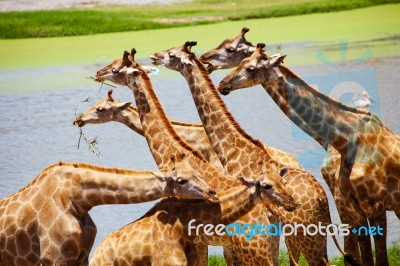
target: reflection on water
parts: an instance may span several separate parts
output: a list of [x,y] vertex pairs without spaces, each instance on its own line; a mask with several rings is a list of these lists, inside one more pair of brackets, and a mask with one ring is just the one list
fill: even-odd
[[[72,125],[75,113],[81,112],[107,93],[107,88],[103,88],[99,93],[99,85],[82,77],[95,73],[96,67],[84,68],[75,81],[68,81],[69,87],[64,89],[66,83],[60,82],[60,90],[44,90],[39,92],[11,93],[0,96],[0,198],[15,192],[25,185],[46,166],[60,160],[71,161],[79,161],[107,166],[141,169],[157,169],[144,138],[132,132],[129,128],[117,123],[86,126],[83,130],[88,137],[98,136],[100,153],[99,158],[88,151],[85,143],[81,143],[81,148],[77,149],[79,130]],[[247,132],[267,144],[291,152],[298,157],[301,162],[321,183],[326,188],[318,169],[324,151],[312,140],[295,128],[260,87],[252,89],[239,91],[223,98],[238,121]],[[380,116],[395,133],[400,134],[399,110],[391,107],[397,106],[400,99],[397,88],[399,83],[398,69],[400,58],[374,62],[360,67],[374,71],[380,102]],[[153,78],[154,86],[169,116],[176,120],[199,122],[198,116],[185,81],[179,76],[165,78],[162,73],[169,70],[162,69],[161,75]],[[90,213],[98,228],[98,232],[94,249],[107,234],[142,216],[155,202],[141,204],[95,207]],[[60,81],[64,81],[66,73],[70,73],[69,69],[56,73],[53,68],[27,71],[0,72],[0,80],[9,80],[11,76],[18,85],[16,92],[24,86],[33,86],[33,91],[39,88],[35,81],[30,82],[33,76],[44,79],[46,75],[59,75]],[[303,66],[295,69],[299,74],[306,76],[327,75],[333,71],[329,66]],[[400,227],[397,219],[389,212],[389,227],[388,242],[400,242]],[[125,88],[115,88],[113,96],[129,101],[133,101],[131,92]],[[332,199],[329,193],[333,223],[340,223]],[[218,82],[223,77],[221,73],[213,76],[214,82]],[[330,239],[330,253],[338,254]],[[93,99],[90,103],[82,103],[89,96]],[[221,249],[212,249],[212,252],[221,252]]]

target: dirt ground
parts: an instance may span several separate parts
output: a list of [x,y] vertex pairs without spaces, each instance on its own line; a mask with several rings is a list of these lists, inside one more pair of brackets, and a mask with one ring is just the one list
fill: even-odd
[[187,2],[191,0],[0,0],[0,12],[17,11],[47,10],[59,9],[74,8],[90,8],[101,5],[142,5],[154,3],[158,4],[167,5],[176,2]]

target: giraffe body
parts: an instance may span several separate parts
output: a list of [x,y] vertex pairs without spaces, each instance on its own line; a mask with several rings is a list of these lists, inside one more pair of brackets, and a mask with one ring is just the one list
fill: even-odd
[[[322,145],[326,152],[321,168],[321,173],[333,196],[336,204],[339,215],[343,223],[352,225],[353,227],[368,226],[368,222],[366,216],[362,213],[358,212],[348,200],[345,200],[342,194],[338,188],[338,170],[340,166],[340,154],[329,145],[324,144],[321,138],[314,133],[311,127],[304,123],[297,113],[291,112],[290,119],[304,131]],[[204,64],[208,65],[207,69],[210,73],[215,70],[220,69],[225,69],[235,67],[244,59],[250,56],[257,49],[254,45],[246,40],[245,35],[250,29],[244,27],[239,35],[225,40],[217,47],[203,54],[200,59]],[[345,250],[357,259],[361,261],[361,256],[366,260],[371,260],[372,256],[372,251],[370,241],[366,237],[363,241],[362,256],[359,251],[358,239],[355,235],[344,236]],[[281,73],[289,80],[295,82],[299,81],[300,85],[305,84],[299,77],[284,66],[280,64]],[[277,101],[280,99],[280,95],[275,93],[270,95]],[[359,166],[355,165],[352,169],[355,169]],[[286,114],[288,110],[282,109]]]
[[[178,71],[185,77],[188,83],[205,130],[211,142],[227,172],[233,175],[239,175],[245,173],[256,176],[258,171],[256,162],[267,164],[271,169],[275,168],[282,169],[287,166],[274,159],[259,141],[253,139],[244,132],[233,118],[223,103],[207,74],[206,70],[195,56],[184,46],[189,46],[188,42],[182,47],[172,48],[166,51],[157,53],[151,56],[153,63],[163,65],[173,70]],[[287,172],[284,177],[286,188],[296,192],[296,201],[300,203],[300,208],[291,213],[280,210],[279,218],[285,223],[291,223],[295,220],[307,224],[314,223],[319,220],[330,221],[329,211],[327,214],[328,204],[325,193],[312,175],[303,171],[296,161],[297,168],[288,168]],[[318,235],[311,241],[305,237],[288,238],[287,243],[295,250],[301,250],[309,260],[310,264],[320,265],[323,259],[327,259],[326,250],[326,236]],[[253,246],[239,251],[235,250],[235,256],[239,257],[242,263],[248,259],[247,254],[242,251],[252,252]],[[276,246],[269,251],[269,256],[274,257],[277,250]],[[313,205],[313,213],[307,212],[309,206]],[[301,246],[295,241],[302,238]],[[318,244],[309,244],[313,242]]]
[[[298,117],[313,131],[313,135],[318,137],[324,145],[330,145],[341,154],[341,162],[337,180],[338,187],[335,191],[335,196],[338,194],[351,204],[355,212],[351,211],[351,215],[356,212],[356,222],[361,221],[364,226],[366,222],[363,216],[367,217],[371,226],[378,226],[383,228],[383,235],[374,236],[377,255],[376,265],[388,265],[386,243],[386,210],[392,210],[396,213],[399,213],[400,204],[397,198],[400,194],[400,145],[399,136],[394,134],[374,115],[356,108],[349,107],[319,92],[301,80],[293,83],[285,78],[281,71],[281,64],[284,57],[277,55],[269,57],[262,51],[264,44],[259,44],[257,49],[250,58],[243,60],[241,64],[221,82],[219,89],[222,93],[226,94],[235,89],[261,84],[271,96],[278,105],[290,118]],[[363,255],[363,265],[373,265],[372,253],[367,248],[370,244],[369,239],[363,237],[359,237],[361,251]]]
[[[215,167],[211,166],[199,152],[191,147],[176,134],[171,123],[166,116],[156,96],[149,79],[146,73],[146,69],[134,62],[133,57],[136,51],[132,50],[132,53],[125,52],[122,59],[116,60],[108,66],[97,72],[96,79],[99,81],[108,80],[121,85],[126,85],[130,87],[134,95],[139,112],[144,134],[154,158],[159,167],[164,167],[170,163],[170,156],[184,156],[190,164],[192,169],[205,179],[212,187],[219,191],[232,187],[232,185],[226,186],[226,184],[233,184],[237,181],[235,177],[220,173]],[[268,192],[267,196],[272,204],[281,205],[287,208],[291,209],[294,203],[292,198],[286,193],[286,189],[277,170],[275,172],[261,173],[251,177],[256,178],[262,177],[268,188]],[[256,263],[264,263],[268,265],[272,264],[272,260],[266,256],[269,243],[265,241],[267,237],[263,237],[263,242],[255,241],[251,244],[259,247],[253,251],[256,259],[251,258],[247,261],[248,265],[252,265]],[[240,220],[244,222],[253,224],[259,222],[265,224],[269,223],[266,215],[262,215],[264,208],[262,203],[258,203],[255,207],[248,211]],[[258,213],[254,217],[248,213]],[[260,257],[266,259],[256,261]],[[236,249],[242,249],[239,244]],[[258,167],[262,168],[262,164]]]
[[145,202],[161,198],[165,196],[175,196],[191,198],[208,199],[216,202],[215,192],[201,179],[194,177],[182,176],[176,172],[155,172],[101,167],[80,163],[68,163],[60,162],[47,167],[29,184],[16,193],[0,201],[0,264],[9,266],[16,265],[87,265],[89,252],[93,244],[96,233],[96,227],[88,213],[92,207],[105,204],[121,204]]

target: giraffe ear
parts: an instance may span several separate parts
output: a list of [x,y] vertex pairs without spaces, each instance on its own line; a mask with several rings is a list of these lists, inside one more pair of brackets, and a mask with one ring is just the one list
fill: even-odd
[[286,56],[287,55],[282,55],[282,56],[279,54],[275,54],[270,57],[270,66],[274,67],[278,67],[281,63],[282,64]]
[[250,44],[245,44],[243,43],[239,45],[237,49],[238,52],[241,52],[247,55],[250,54],[252,54],[256,49],[255,47]]
[[255,182],[251,179],[249,179],[242,177],[238,177],[237,179],[244,185],[248,188],[255,186]]
[[118,103],[116,106],[116,108],[120,110],[124,110],[129,107],[132,103],[130,102],[120,102],[122,103]]
[[113,91],[111,88],[108,92],[108,100],[112,102],[114,101],[113,97],[112,96]]
[[168,173],[160,171],[155,171],[151,172],[154,176],[162,181],[166,181],[168,178]]
[[150,66],[142,66],[142,69],[147,73],[145,74],[152,75],[158,75],[158,72],[161,71],[157,68]]
[[141,74],[141,71],[139,69],[130,67],[124,67],[118,72],[122,73],[125,73],[129,75],[132,75],[136,76]]
[[249,45],[247,49],[247,53],[251,54],[255,52],[256,51],[256,47],[252,46],[254,45]]
[[189,53],[191,54],[187,53],[182,53],[182,58],[181,60],[183,64],[188,65],[194,66],[194,65],[191,60],[191,56],[194,54]]

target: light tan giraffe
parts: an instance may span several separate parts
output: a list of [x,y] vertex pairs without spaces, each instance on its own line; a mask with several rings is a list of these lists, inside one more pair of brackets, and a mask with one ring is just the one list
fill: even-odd
[[39,265],[88,265],[88,256],[96,235],[96,227],[88,213],[90,209],[98,205],[111,204],[122,204],[146,202],[169,196],[175,196],[192,199],[206,199],[214,202],[218,202],[215,191],[211,189],[203,179],[196,176],[181,175],[178,163],[175,169],[168,172],[154,171],[139,171],[127,169],[108,168],[81,163],[74,163],[60,162],[49,166],[43,170],[26,186],[19,191],[0,201],[0,265],[4,266]]
[[[122,123],[140,135],[144,136],[143,129],[140,121],[138,109],[132,106],[131,107],[131,102],[122,102],[112,96],[112,90],[109,90],[108,95],[80,114],[73,122],[73,124],[82,127],[88,124],[95,124],[106,123],[112,121]],[[191,146],[201,152],[205,159],[218,169],[224,171],[222,166],[213,148],[210,143],[202,125],[203,124],[188,123],[171,120],[174,130]]]
[[[248,58],[243,60],[236,69],[225,78],[220,84],[219,90],[225,93],[241,88],[262,84],[278,105],[290,118],[292,113],[296,113],[313,131],[325,144],[329,144],[341,154],[341,166],[339,172],[338,186],[342,195],[346,200],[350,201],[356,210],[365,214],[369,221],[370,226],[382,228],[382,234],[374,235],[377,265],[388,265],[386,242],[386,210],[393,210],[400,218],[400,137],[394,134],[373,114],[354,108],[349,107],[332,98],[326,96],[304,82],[302,85],[296,84],[285,78],[279,67],[285,56],[276,55],[268,57],[263,50],[266,44],[259,44],[256,51]],[[373,265],[373,258],[363,259],[363,264]],[[275,98],[274,95],[281,95]]]
[[[319,136],[315,134],[311,128],[295,113],[291,113],[290,117],[292,121],[302,129],[306,133],[312,137],[326,149],[326,153],[321,168],[321,173],[332,194],[334,197],[338,212],[343,224],[349,224],[353,227],[368,226],[368,222],[366,216],[362,213],[356,211],[351,202],[343,199],[337,184],[339,175],[336,175],[340,166],[340,154],[329,145],[324,145]],[[207,69],[210,73],[215,70],[231,68],[235,67],[245,58],[249,57],[256,49],[251,42],[247,41],[245,35],[250,30],[244,26],[239,35],[232,38],[225,39],[222,43],[215,48],[208,51],[199,58],[202,63],[207,65]],[[344,237],[344,250],[353,255],[356,259],[361,260],[361,257],[367,260],[372,258],[372,254],[371,243],[368,237],[360,236],[362,245],[361,246],[361,255],[357,236],[353,234]],[[303,82],[299,77],[284,65],[279,65],[281,73],[288,79],[294,82]],[[274,97],[279,97],[279,95],[274,95]],[[357,165],[352,168],[357,168]]]
[[[96,81],[108,80],[114,83],[130,87],[135,97],[137,107],[139,112],[144,134],[154,158],[159,167],[163,167],[169,163],[169,156],[184,154],[194,169],[200,172],[204,176],[211,175],[211,178],[206,179],[212,187],[221,185],[221,182],[225,183],[223,174],[219,172],[205,160],[201,153],[193,149],[177,135],[172,126],[159,102],[145,69],[134,61],[134,55],[137,52],[133,48],[131,54],[125,52],[122,59],[116,60],[112,63],[96,73]],[[254,236],[255,241],[251,241],[252,253],[245,251],[246,257],[245,263],[252,265],[259,263],[269,265],[273,263],[268,255],[268,247],[271,242],[270,236]],[[292,199],[286,192],[282,177],[279,175],[280,169],[275,168],[273,169],[265,167],[264,161],[255,161],[253,166],[258,167],[259,171],[257,175],[248,171],[242,176],[264,176],[268,178],[271,189],[278,192],[286,198]],[[265,214],[265,208],[263,204],[258,204],[252,210],[242,217],[240,221],[246,223],[256,223],[269,224],[268,218]],[[244,237],[234,237],[229,239],[236,250],[241,250],[246,246],[250,246]],[[271,196],[272,203],[276,201],[275,196]],[[216,245],[220,245],[215,240]],[[229,178],[235,180],[232,176]],[[226,187],[220,189],[226,189]]]
[[[170,69],[180,72],[187,80],[204,128],[211,142],[227,172],[233,175],[239,175],[245,173],[258,173],[253,163],[258,161],[267,162],[269,166],[280,169],[287,167],[270,156],[268,150],[264,149],[264,145],[250,137],[238,124],[229,112],[212,83],[205,68],[202,64],[190,50],[191,46],[195,45],[195,42],[187,42],[182,46],[154,54],[150,57],[155,65],[162,65]],[[295,200],[300,202],[300,208],[292,213],[281,210],[280,219],[285,223],[301,222],[306,225],[318,223],[319,222],[330,223],[327,198],[323,189],[311,174],[298,167],[288,172],[284,177],[287,189],[296,195]],[[310,265],[321,265],[327,261],[326,236],[318,234],[312,237],[302,235],[287,237],[285,240],[289,249],[296,255],[302,252]],[[308,212],[308,206],[313,206],[313,212]]]
[[[140,219],[119,229],[106,237],[95,252],[90,263],[91,266],[108,265],[178,265],[185,260],[185,251],[194,247],[185,243],[202,243],[207,235],[203,232],[208,231],[210,235],[218,233],[213,228],[218,229],[221,235],[219,244],[229,244],[224,225],[235,222],[239,218],[250,211],[259,201],[265,201],[265,204],[270,205],[267,181],[265,176],[255,182],[240,178],[241,184],[230,179],[226,180],[231,186],[225,190],[218,191],[219,204],[213,204],[205,205],[198,201],[183,200],[184,206],[182,209],[182,202],[174,199],[162,201]],[[195,265],[200,258],[196,255],[188,261],[188,265]],[[248,232],[247,237],[252,237],[252,232]]]

